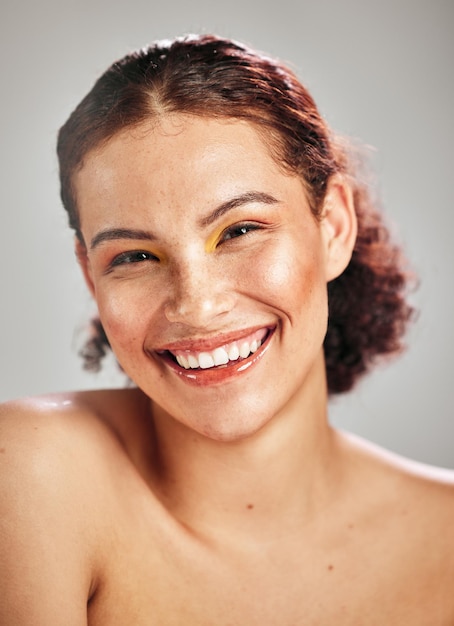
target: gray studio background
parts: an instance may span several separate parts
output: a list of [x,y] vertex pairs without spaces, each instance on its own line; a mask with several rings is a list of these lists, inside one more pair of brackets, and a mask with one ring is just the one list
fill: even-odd
[[187,32],[214,32],[239,39],[290,62],[312,92],[332,126],[374,147],[373,160],[386,210],[419,273],[422,285],[413,299],[421,314],[409,337],[410,348],[404,357],[386,368],[380,368],[351,395],[332,403],[332,421],[400,453],[428,462],[454,468],[453,369],[454,268],[453,165],[454,126],[453,51],[454,3],[450,0],[384,0],[378,1],[234,0],[224,4],[201,0],[159,3],[153,0],[131,0],[120,4],[106,0],[43,0],[39,2],[3,0],[0,12],[1,115],[0,256],[1,297],[0,314],[0,400],[45,392],[123,384],[112,365],[98,376],[83,373],[77,354],[92,307],[74,260],[72,241],[59,200],[54,144],[57,130],[96,78],[114,59],[156,38],[170,37]]

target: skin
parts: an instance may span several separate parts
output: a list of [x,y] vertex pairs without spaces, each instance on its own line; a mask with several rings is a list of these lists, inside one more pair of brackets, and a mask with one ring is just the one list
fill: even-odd
[[[61,395],[11,403],[1,408],[0,489],[1,587],[0,622],[9,624],[170,625],[253,625],[378,624],[447,626],[454,622],[454,536],[454,479],[451,473],[417,466],[332,429],[327,422],[327,396],[322,346],[327,317],[326,285],[348,264],[357,231],[349,184],[337,177],[330,182],[320,221],[312,216],[301,180],[284,171],[273,158],[262,136],[249,123],[174,115],[118,135],[87,157],[75,181],[84,243],[77,243],[77,255],[115,354],[138,388]],[[176,365],[166,351],[204,352],[255,333],[263,337],[263,345],[246,360],[220,369],[187,370]]]

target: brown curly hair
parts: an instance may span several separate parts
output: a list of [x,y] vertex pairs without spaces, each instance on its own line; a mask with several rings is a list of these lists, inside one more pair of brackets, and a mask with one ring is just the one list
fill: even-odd
[[[344,273],[328,285],[329,319],[324,348],[329,393],[338,393],[350,390],[358,378],[367,371],[379,355],[389,355],[402,350],[402,337],[413,311],[406,301],[408,277],[400,249],[392,242],[367,185],[357,173],[354,159],[346,142],[334,135],[320,114],[309,92],[286,66],[237,42],[209,35],[191,36],[162,41],[128,55],[113,64],[98,80],[61,129],[58,138],[58,154],[60,167],[61,197],[69,216],[69,223],[82,243],[73,175],[82,165],[87,154],[107,141],[122,129],[138,125],[148,119],[170,112],[187,113],[200,116],[244,119],[252,123],[266,136],[267,142],[279,163],[303,179],[313,214],[319,217],[329,178],[338,173],[348,176],[352,186],[358,223],[358,236],[351,260]],[[81,353],[87,369],[97,370],[109,344],[99,319],[92,322],[93,334]]]

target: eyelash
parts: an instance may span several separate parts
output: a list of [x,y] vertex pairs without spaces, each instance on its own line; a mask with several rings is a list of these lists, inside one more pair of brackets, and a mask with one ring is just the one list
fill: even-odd
[[222,234],[220,238],[219,243],[233,239],[246,236],[247,235],[254,231],[259,230],[263,227],[255,223],[241,223],[228,227]]
[[141,250],[137,250],[135,251],[130,251],[119,254],[118,256],[114,258],[110,265],[112,268],[120,265],[127,264],[142,263],[140,262],[158,260],[156,256],[148,252]]

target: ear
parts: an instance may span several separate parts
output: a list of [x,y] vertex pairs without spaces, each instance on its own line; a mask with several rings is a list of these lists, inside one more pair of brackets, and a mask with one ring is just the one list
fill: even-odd
[[87,250],[85,244],[81,242],[77,236],[75,239],[75,251],[77,259],[82,270],[83,275],[87,286],[92,296],[95,298],[95,291],[91,268],[87,253]]
[[323,204],[321,218],[321,228],[325,249],[325,269],[327,282],[336,278],[342,273],[349,263],[356,240],[357,230],[357,220],[354,205],[352,189],[343,176],[335,175],[330,179]]

